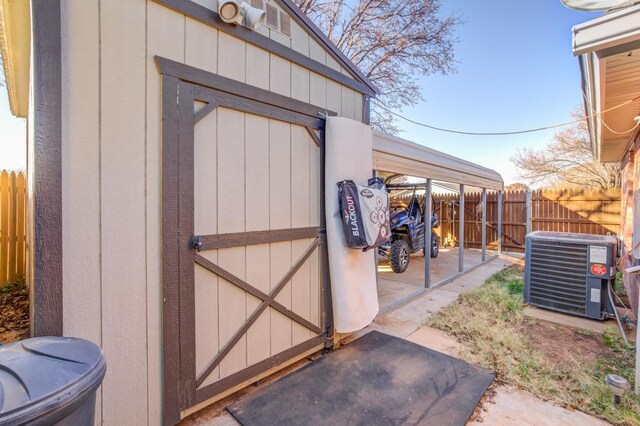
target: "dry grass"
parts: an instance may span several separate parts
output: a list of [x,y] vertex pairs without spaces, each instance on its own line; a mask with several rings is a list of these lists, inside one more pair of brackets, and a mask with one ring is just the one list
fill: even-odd
[[[461,296],[459,300],[430,318],[428,325],[454,335],[463,345],[462,358],[495,371],[499,381],[520,387],[542,398],[572,409],[576,408],[620,425],[640,425],[640,398],[630,392],[623,399],[623,403],[617,407],[613,403],[613,395],[603,380],[605,375],[611,373],[619,374],[632,382],[634,375],[635,352],[625,349],[622,341],[615,333],[593,334],[564,327],[551,325],[528,318],[523,314],[522,283],[522,267],[512,266],[494,275],[479,289]],[[548,339],[531,338],[540,335],[549,335]],[[578,350],[567,350],[561,348],[578,348]]]

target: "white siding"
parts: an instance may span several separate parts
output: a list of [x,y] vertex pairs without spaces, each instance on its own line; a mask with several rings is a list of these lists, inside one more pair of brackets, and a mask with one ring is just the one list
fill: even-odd
[[[101,243],[100,221],[101,209],[100,175],[99,58],[99,3],[82,0],[71,0],[61,3],[62,26],[62,88],[66,101],[63,105],[62,118],[62,183],[64,188],[62,201],[63,235],[63,279],[64,283],[63,304],[63,335],[81,337],[102,345],[101,318],[102,314],[101,273],[100,263]],[[96,413],[99,419],[102,409],[102,390],[97,393]],[[69,256],[69,252],[82,255]]]
[[100,29],[100,134],[101,140],[100,161],[102,306],[102,347],[110,369],[103,382],[102,409],[111,424],[138,424],[147,422],[147,398],[139,399],[138,395],[146,395],[148,391],[147,327],[146,246],[145,124],[146,48],[146,3],[141,0],[114,0],[100,3],[101,24]]

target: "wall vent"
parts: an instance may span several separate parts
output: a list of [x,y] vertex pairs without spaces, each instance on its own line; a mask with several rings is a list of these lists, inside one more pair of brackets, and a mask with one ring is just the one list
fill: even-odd
[[264,4],[263,0],[250,0],[250,4],[251,6],[259,9],[264,10]]
[[278,26],[278,11],[276,7],[272,5],[268,3],[267,2],[265,12],[266,10],[266,25],[270,28],[277,30],[279,29]]
[[280,14],[280,32],[287,36],[291,37],[291,17],[285,13],[281,11],[280,10],[279,16]]

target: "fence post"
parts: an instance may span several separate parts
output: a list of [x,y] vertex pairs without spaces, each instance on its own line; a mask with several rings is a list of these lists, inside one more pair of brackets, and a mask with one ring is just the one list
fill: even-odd
[[9,175],[5,169],[0,172],[0,286],[4,286],[9,280],[8,258],[9,248],[9,234],[8,230],[9,226],[9,188]]
[[481,201],[482,205],[482,214],[481,221],[482,219],[481,232],[481,240],[482,258],[482,262],[486,262],[486,221],[487,213],[486,215],[487,201],[487,192],[486,188],[482,188],[482,197]]
[[525,207],[526,223],[526,227],[525,234],[529,234],[532,230],[532,192],[528,190],[526,191],[525,192]]
[[464,191],[464,185],[460,183],[459,204],[459,272],[464,272],[464,227],[465,223],[464,216],[465,218],[464,206],[465,202]]
[[430,272],[431,260],[431,250],[432,228],[431,224],[432,210],[431,206],[432,190],[432,179],[426,179],[425,198],[424,221],[425,228],[424,235],[424,247],[425,269],[424,274],[425,284],[425,288],[430,288],[431,284],[431,276]]
[[498,251],[498,255],[502,254],[502,207],[503,191],[498,191],[497,198],[497,237]]

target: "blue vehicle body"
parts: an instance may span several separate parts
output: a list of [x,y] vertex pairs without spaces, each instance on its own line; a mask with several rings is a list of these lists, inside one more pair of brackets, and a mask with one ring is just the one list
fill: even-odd
[[[408,209],[403,209],[392,212],[390,216],[391,238],[384,244],[380,248],[380,253],[386,256],[389,256],[390,247],[394,240],[399,239],[404,239],[407,243],[412,254],[418,252],[424,248],[425,223],[422,219],[422,211],[416,199],[412,201]],[[434,228],[439,224],[437,215],[433,214],[431,218],[431,227]],[[437,252],[434,254],[432,251],[432,257],[437,257]]]

